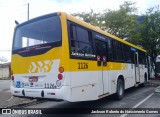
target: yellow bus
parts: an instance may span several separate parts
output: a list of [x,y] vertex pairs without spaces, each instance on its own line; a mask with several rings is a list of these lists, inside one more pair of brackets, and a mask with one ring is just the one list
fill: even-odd
[[114,94],[117,99],[122,99],[124,95],[124,90],[131,87],[136,86],[143,83],[148,80],[147,55],[146,50],[134,45],[108,33],[97,28],[89,24],[63,12],[58,12],[56,13],[50,14],[38,17],[25,22],[16,26],[14,34],[13,42],[12,55],[12,60],[11,64],[12,74],[11,92],[13,96],[32,98],[59,99],[66,100],[70,102],[82,101],[97,100],[104,97],[109,95]]

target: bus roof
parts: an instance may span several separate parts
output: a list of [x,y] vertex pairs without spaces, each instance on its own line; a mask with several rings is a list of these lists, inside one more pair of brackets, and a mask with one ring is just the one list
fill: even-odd
[[[133,47],[144,52],[148,52],[147,51],[135,45],[128,42],[113,35],[109,33],[98,28],[94,26],[79,19],[71,15],[65,13],[67,17],[67,19],[81,25],[94,31],[98,32],[102,34],[110,37],[123,43]],[[62,12],[61,12],[62,14],[64,13]]]

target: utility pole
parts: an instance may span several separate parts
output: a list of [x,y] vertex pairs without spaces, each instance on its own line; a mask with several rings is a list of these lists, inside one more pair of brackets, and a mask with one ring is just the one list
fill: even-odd
[[27,19],[29,20],[29,2],[27,5],[28,10],[26,11],[28,11],[27,14],[28,15]]

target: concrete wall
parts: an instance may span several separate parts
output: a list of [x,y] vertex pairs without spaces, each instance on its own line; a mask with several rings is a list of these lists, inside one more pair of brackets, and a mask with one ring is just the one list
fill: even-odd
[[8,68],[0,68],[0,78],[6,78],[10,77],[10,69]]

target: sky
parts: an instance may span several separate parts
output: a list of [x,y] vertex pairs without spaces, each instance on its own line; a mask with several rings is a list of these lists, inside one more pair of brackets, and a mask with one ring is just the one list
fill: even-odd
[[[0,58],[1,56],[6,57],[9,63],[11,60],[11,53],[13,36],[15,24],[15,20],[16,20],[20,23],[27,21],[28,2],[29,4],[29,18],[31,19],[38,16],[42,15],[59,11],[63,11],[69,13],[84,12],[91,11],[89,10],[93,8],[94,12],[101,12],[106,9],[118,10],[119,6],[119,5],[123,4],[125,0],[0,0]],[[139,14],[145,13],[148,7],[149,8],[153,7],[156,5],[160,5],[160,1],[158,0],[132,0],[130,1],[136,2],[136,6],[139,10]]]

